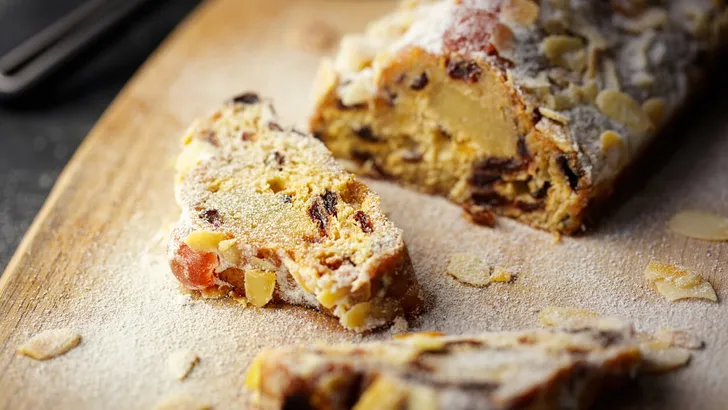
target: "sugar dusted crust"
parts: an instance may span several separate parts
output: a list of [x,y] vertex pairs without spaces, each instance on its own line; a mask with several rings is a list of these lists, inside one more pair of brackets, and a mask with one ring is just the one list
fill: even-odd
[[259,394],[259,409],[321,409],[334,410],[354,408],[358,410],[379,409],[457,410],[466,409],[541,409],[586,408],[601,388],[627,378],[639,368],[641,358],[631,327],[623,322],[605,318],[587,327],[566,329],[546,329],[482,334],[477,336],[442,336],[438,334],[416,334],[390,341],[353,345],[273,348],[262,352],[248,371],[246,385]]
[[416,311],[420,307],[419,289],[401,233],[384,215],[379,207],[379,197],[341,168],[322,143],[309,135],[280,126],[271,105],[248,92],[191,125],[183,140],[184,148],[177,161],[176,197],[183,214],[171,235],[168,247],[171,270],[184,287],[194,290],[243,297],[252,305],[261,307],[276,301],[318,308],[338,318],[344,327],[360,332],[391,323],[395,317]]
[[538,228],[569,234],[582,227],[589,206],[610,194],[617,178],[637,159],[673,112],[683,104],[704,70],[706,58],[724,42],[728,25],[728,10],[723,2],[682,0],[661,1],[639,0],[588,1],[584,0],[447,0],[439,1],[407,1],[395,12],[371,23],[364,34],[344,37],[336,59],[322,63],[316,87],[316,105],[310,127],[338,157],[354,160],[369,174],[386,177],[427,192],[443,195],[462,206],[475,222],[492,224],[492,212],[515,218]]

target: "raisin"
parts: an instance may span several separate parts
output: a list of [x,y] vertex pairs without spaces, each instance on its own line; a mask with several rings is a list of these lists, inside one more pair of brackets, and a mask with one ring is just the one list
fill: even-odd
[[327,236],[328,217],[325,209],[323,205],[320,197],[315,197],[308,211],[309,216],[313,222],[317,225],[319,232],[320,236]]
[[517,200],[513,202],[513,204],[515,208],[516,208],[525,212],[532,212],[543,208],[543,203],[541,202],[528,202]]
[[490,206],[500,206],[505,205],[508,203],[507,199],[492,190],[480,192],[474,192],[471,196],[472,201],[477,205]]
[[321,197],[323,201],[326,212],[331,215],[337,216],[337,212],[336,208],[337,202],[337,195],[333,191],[327,190]]
[[279,131],[283,131],[283,129],[278,123],[271,121],[268,124],[268,126],[270,130]]
[[204,138],[207,142],[216,147],[219,147],[220,143],[215,132],[211,130],[205,130],[204,133]]
[[359,209],[354,215],[354,219],[360,224],[361,230],[365,233],[370,233],[374,230],[370,219],[368,215]]
[[556,161],[559,166],[567,179],[570,187],[573,191],[577,191],[579,181],[579,177],[571,168],[567,156],[563,154],[561,154],[556,157]]
[[323,135],[323,133],[319,132],[313,132],[312,136],[320,141],[322,141],[324,140]]
[[489,157],[475,163],[473,167],[475,171],[480,170],[484,171],[503,172],[507,172],[514,171],[520,169],[521,163],[515,159],[511,158]]
[[465,81],[469,83],[477,83],[481,74],[481,70],[477,63],[470,61],[456,61],[448,60],[447,65],[447,70],[448,74],[451,78]]
[[210,209],[200,212],[198,217],[205,220],[209,223],[218,228],[222,223],[222,221],[218,211],[214,209]]
[[413,80],[410,86],[411,89],[414,90],[418,91],[424,89],[427,85],[429,81],[427,74],[423,72],[423,73]]
[[526,145],[525,138],[524,136],[519,136],[517,143],[517,152],[518,156],[524,158],[528,158],[530,155],[528,149]]
[[473,222],[480,225],[489,226],[493,226],[495,223],[495,215],[491,209],[487,207],[475,205],[470,204],[463,207],[466,216]]
[[255,93],[251,92],[248,92],[237,96],[232,99],[232,101],[236,103],[247,104],[255,104],[259,102],[260,101],[260,97]]
[[241,140],[244,141],[250,141],[253,139],[254,135],[253,133],[247,131],[243,131],[241,135]]
[[381,140],[375,136],[370,126],[366,125],[354,130],[354,132],[357,136],[363,140],[371,142],[380,142]]
[[409,150],[402,152],[401,157],[404,162],[413,163],[420,162],[423,158],[423,154],[419,152],[410,150]]

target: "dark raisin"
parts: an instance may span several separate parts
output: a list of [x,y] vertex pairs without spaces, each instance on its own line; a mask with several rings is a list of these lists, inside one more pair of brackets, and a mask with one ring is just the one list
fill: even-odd
[[354,215],[354,219],[360,224],[361,230],[365,233],[370,233],[374,230],[370,219],[368,215],[359,209]]
[[279,131],[283,131],[283,129],[278,123],[271,121],[268,124],[268,126],[270,130]]
[[518,156],[523,158],[527,158],[529,157],[529,153],[528,149],[526,145],[525,138],[524,136],[519,136],[517,143],[517,152]]
[[276,150],[273,154],[275,160],[278,165],[282,165],[285,163],[285,159],[284,155],[277,151]]
[[260,101],[260,97],[255,93],[251,92],[248,92],[234,97],[232,101],[236,103],[247,104],[255,104],[259,102]]
[[467,217],[473,222],[480,225],[489,226],[493,226],[495,223],[495,215],[491,209],[487,207],[475,205],[470,204],[463,206],[464,212]]
[[296,392],[298,393],[288,395],[285,397],[284,402],[282,406],[282,410],[314,410],[315,408],[311,403],[309,395],[303,392]]
[[365,161],[373,160],[374,157],[372,153],[355,149],[352,149],[350,153],[351,157],[356,161],[362,163],[367,162]]
[[475,192],[470,196],[472,200],[476,205],[489,206],[500,206],[508,204],[508,200],[499,194],[491,190],[487,190],[489,191]]
[[253,133],[247,131],[243,131],[241,135],[241,140],[244,141],[250,141],[253,139],[254,135]]
[[474,172],[467,182],[476,187],[486,187],[491,185],[496,182],[501,180],[501,175],[496,174],[478,171],[480,172]]
[[315,197],[310,207],[309,208],[308,213],[312,221],[317,225],[319,232],[320,236],[327,236],[328,215],[327,214],[320,197]]
[[357,136],[363,140],[370,142],[380,142],[381,140],[374,135],[373,131],[370,126],[366,125],[354,130],[354,132]]
[[551,185],[550,181],[546,181],[538,190],[532,193],[531,194],[532,197],[536,199],[542,199],[546,196]]
[[474,172],[481,171],[489,171],[501,173],[514,171],[519,169],[522,164],[517,160],[513,158],[488,157],[473,164],[473,168]]
[[323,201],[326,212],[331,215],[337,216],[337,212],[336,208],[337,202],[337,194],[331,191],[327,190],[321,197]]
[[419,152],[410,150],[409,150],[402,152],[401,157],[404,162],[414,163],[419,162],[423,159],[423,154]]
[[203,210],[199,215],[199,218],[203,219],[214,226],[219,227],[222,223],[222,221],[218,211],[214,209]]
[[443,126],[439,125],[438,126],[438,132],[440,136],[448,140],[452,140],[452,136]]
[[414,90],[418,91],[423,89],[428,84],[429,80],[427,74],[423,72],[423,73],[413,80],[410,86],[411,89]]
[[470,61],[456,61],[448,60],[446,68],[449,76],[452,78],[465,81],[469,83],[473,83],[478,82],[481,74],[481,70],[477,63]]
[[370,176],[381,178],[389,176],[377,161],[372,153],[355,149],[350,150],[350,155],[353,160],[357,162],[361,165],[368,164],[371,168]]
[[577,191],[579,181],[579,177],[571,168],[567,156],[563,154],[561,154],[556,157],[556,161],[559,166],[566,177],[569,185],[573,191]]
[[321,141],[323,141],[324,140],[323,135],[323,133],[319,132],[313,132],[313,137]]
[[519,209],[525,212],[532,212],[543,208],[543,206],[544,206],[542,202],[528,202],[517,200],[516,199],[513,204],[515,208]]

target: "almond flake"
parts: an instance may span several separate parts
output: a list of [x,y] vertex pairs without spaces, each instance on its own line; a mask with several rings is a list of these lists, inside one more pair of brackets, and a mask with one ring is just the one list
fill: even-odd
[[715,241],[724,241],[728,240],[728,218],[723,217],[715,214],[698,211],[683,211],[673,216],[668,223],[668,228],[675,233],[691,238]]
[[652,122],[655,127],[661,124],[665,114],[665,102],[662,98],[654,97],[647,100],[642,104],[642,108]]
[[604,89],[621,90],[621,87],[618,75],[617,76],[616,65],[612,59],[607,58],[603,60],[603,70],[604,78],[603,76],[604,85]]
[[705,343],[685,330],[675,330],[667,328],[660,328],[654,335],[655,340],[667,343],[673,347],[679,347],[696,350],[704,348]]
[[629,95],[613,89],[607,89],[602,91],[597,95],[596,104],[601,112],[612,119],[620,123],[625,125],[632,130],[639,133],[645,133],[649,131],[653,128],[651,120],[636,101]]
[[607,130],[602,133],[600,137],[601,145],[601,151],[606,152],[610,150],[615,148],[620,149],[625,146],[623,138],[617,133],[611,130]]
[[646,10],[634,18],[625,20],[621,22],[622,27],[627,31],[633,33],[641,33],[648,30],[661,28],[668,22],[668,15],[665,9],[654,7]]
[[60,329],[53,329],[44,331],[34,336],[16,349],[18,353],[37,360],[47,360],[66,353],[80,344],[81,338],[80,334],[70,329],[64,328]]
[[639,349],[642,356],[643,364],[639,371],[647,373],[663,373],[678,369],[688,364],[691,357],[690,351],[686,349],[678,347],[671,347],[669,343],[653,340],[654,341],[643,342],[639,344]]
[[186,349],[180,349],[171,353],[168,358],[167,367],[170,374],[175,379],[180,381],[186,379],[189,374],[197,363],[199,362],[199,358],[196,353]]
[[642,88],[649,88],[654,83],[655,79],[653,75],[645,72],[638,72],[633,74],[631,80],[632,84]]
[[213,408],[209,403],[189,394],[183,393],[177,393],[167,397],[161,402],[154,407],[154,410],[209,410]]
[[480,287],[487,286],[490,282],[490,268],[481,259],[474,255],[466,253],[456,253],[451,256],[446,269],[446,273],[452,276],[462,283],[473,286]]
[[562,124],[568,124],[569,118],[558,112],[545,107],[538,107],[539,111],[543,116]]
[[530,0],[506,0],[501,6],[501,12],[500,17],[506,22],[514,23],[528,27],[532,25],[538,18],[540,9],[537,3]]
[[674,301],[682,299],[691,298],[706,299],[717,303],[717,296],[711,284],[698,275],[691,273],[685,268],[680,266],[652,261],[648,265],[644,274],[648,282],[656,287],[657,291],[670,301]]
[[597,313],[581,309],[556,307],[547,307],[539,312],[539,321],[543,326],[552,327],[558,327],[569,328],[582,327],[591,324],[600,317]]
[[[566,35],[550,35],[545,38],[540,46],[543,53],[549,60],[553,64],[565,68],[570,69],[571,60],[576,59],[570,54],[579,51],[583,51],[584,44],[580,38]],[[586,55],[584,55],[584,62],[586,65]]]

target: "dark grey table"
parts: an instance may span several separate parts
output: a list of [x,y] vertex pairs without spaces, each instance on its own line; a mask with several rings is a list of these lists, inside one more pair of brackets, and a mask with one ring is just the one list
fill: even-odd
[[165,0],[147,7],[111,38],[102,43],[99,51],[91,55],[91,59],[71,72],[58,76],[42,88],[36,98],[12,107],[0,107],[0,273],[4,270],[20,240],[40,208],[59,174],[89,130],[130,77],[173,28],[198,4],[201,0]]

